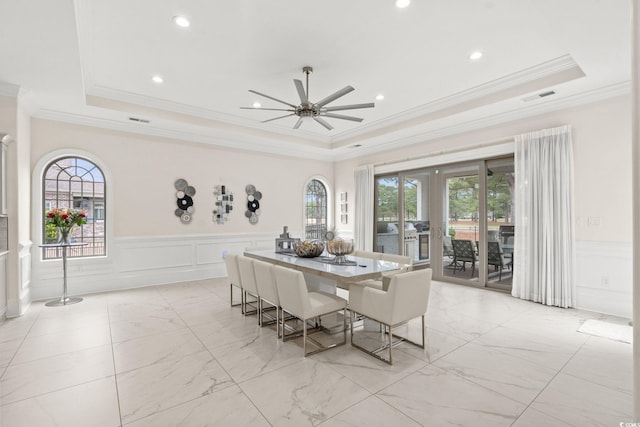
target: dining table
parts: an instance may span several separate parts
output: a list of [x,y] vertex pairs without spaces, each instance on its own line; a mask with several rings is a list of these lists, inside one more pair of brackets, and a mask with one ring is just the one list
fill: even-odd
[[329,255],[314,257],[300,257],[293,253],[280,253],[270,250],[246,250],[245,255],[255,259],[298,270],[304,273],[308,289],[336,293],[336,288],[348,289],[350,283],[371,279],[379,279],[385,273],[399,270],[406,267],[404,264],[376,259],[352,256],[347,256],[347,263],[335,263],[335,256]]

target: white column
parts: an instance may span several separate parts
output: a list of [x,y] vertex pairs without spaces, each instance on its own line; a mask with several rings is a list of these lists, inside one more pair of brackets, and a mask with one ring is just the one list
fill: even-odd
[[632,167],[633,227],[633,326],[633,336],[634,340],[633,349],[633,387],[634,421],[640,421],[640,39],[640,0],[631,0],[632,20],[632,38],[631,42],[632,48],[631,56],[632,62]]

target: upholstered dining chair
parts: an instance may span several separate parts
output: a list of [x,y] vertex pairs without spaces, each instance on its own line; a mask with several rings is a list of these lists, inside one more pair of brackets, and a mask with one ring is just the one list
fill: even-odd
[[259,298],[258,303],[258,309],[259,323],[264,326],[273,322],[269,318],[265,323],[265,303],[274,307],[276,312],[275,323],[276,324],[277,338],[281,338],[280,325],[280,311],[281,309],[274,272],[274,264],[258,260],[253,260],[253,265]]
[[[253,265],[253,259],[242,255],[238,255],[237,258],[238,267],[241,281],[243,293],[244,308],[243,313],[246,315],[258,314],[259,297]],[[250,297],[255,298],[255,301],[248,301]],[[258,315],[258,324],[260,324],[261,319]],[[251,312],[246,308],[251,307]],[[252,306],[253,302],[256,306]]]
[[378,259],[383,261],[394,262],[405,266],[399,270],[396,270],[383,273],[379,279],[367,279],[356,283],[362,284],[373,287],[378,289],[387,290],[391,277],[396,274],[413,269],[413,259],[408,256],[393,254],[372,252],[375,254],[379,254],[379,257],[373,259]]
[[[274,272],[278,294],[283,313],[282,312],[283,341],[290,337],[285,332],[286,325],[285,312],[291,314],[303,322],[303,352],[305,357],[309,355],[345,344],[347,331],[346,318],[346,311],[347,301],[339,296],[323,292],[309,292],[303,273],[299,271],[275,265]],[[343,311],[343,341],[326,346],[308,336],[308,321],[315,320],[317,324],[321,316]],[[308,352],[307,347],[308,342],[317,347],[316,350]],[[299,336],[298,332],[289,335]]]
[[470,240],[466,240],[452,239],[453,252],[454,250],[453,274],[455,274],[456,270],[466,271],[466,263],[470,261],[472,269],[471,274],[473,278],[476,263],[477,259],[475,250],[473,242]]
[[[237,262],[237,255],[228,253],[224,255],[224,259],[226,267],[228,279],[230,284],[230,303],[231,307],[237,306],[241,306],[241,310],[244,315],[244,294],[242,290],[240,275]],[[240,291],[241,297],[241,302],[234,304],[233,297],[234,287]]]
[[[392,277],[387,291],[361,285],[354,284],[350,290],[349,300],[351,339],[352,346],[389,364],[393,363],[392,355],[393,339],[393,328],[405,323],[417,317],[421,317],[422,339],[421,343],[417,343],[404,338],[402,339],[424,349],[425,343],[424,318],[427,308],[431,285],[432,269],[421,269],[397,274]],[[385,326],[385,330],[388,334],[388,344],[377,350],[371,351],[356,343],[354,339],[354,317],[357,314],[376,321]],[[388,347],[388,359],[377,354]]]

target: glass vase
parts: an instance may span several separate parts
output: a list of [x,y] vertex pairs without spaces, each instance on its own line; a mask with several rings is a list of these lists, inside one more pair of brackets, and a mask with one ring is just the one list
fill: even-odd
[[70,244],[71,242],[71,228],[65,227],[57,227],[57,243],[60,244]]

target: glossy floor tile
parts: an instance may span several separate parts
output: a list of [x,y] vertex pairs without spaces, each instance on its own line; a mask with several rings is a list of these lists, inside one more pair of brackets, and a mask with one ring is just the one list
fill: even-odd
[[[621,323],[627,320],[576,310],[566,310],[518,300],[504,293],[433,282],[425,326],[425,349],[403,342],[393,348],[394,365],[390,366],[352,347],[350,343],[304,359],[301,339],[279,342],[273,326],[259,327],[255,316],[242,316],[239,307],[229,307],[229,286],[223,278],[83,296],[82,303],[64,307],[45,307],[43,302],[34,302],[24,317],[6,320],[0,324],[0,427],[90,426],[187,426],[514,426],[610,426],[632,421],[632,345],[576,332],[588,318]],[[385,341],[385,335],[373,330],[355,329],[364,344],[375,347]],[[422,335],[419,318],[393,331],[417,341]]]

